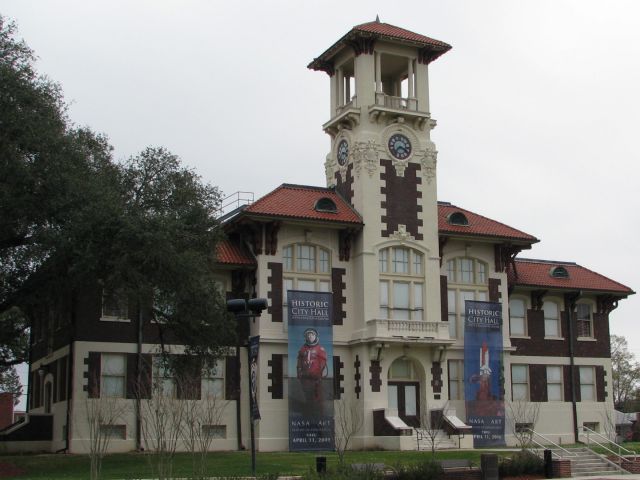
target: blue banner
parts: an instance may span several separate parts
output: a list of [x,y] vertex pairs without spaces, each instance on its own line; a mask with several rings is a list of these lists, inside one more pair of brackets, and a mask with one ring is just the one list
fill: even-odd
[[290,290],[287,295],[288,303],[288,354],[289,440],[290,451],[321,451],[334,450],[333,385],[333,361],[332,294],[324,292],[311,292]]
[[503,392],[503,376],[502,307],[500,303],[473,301],[466,300],[465,305],[464,342],[464,381],[467,424],[473,428],[474,447],[497,446],[504,445],[505,415]]

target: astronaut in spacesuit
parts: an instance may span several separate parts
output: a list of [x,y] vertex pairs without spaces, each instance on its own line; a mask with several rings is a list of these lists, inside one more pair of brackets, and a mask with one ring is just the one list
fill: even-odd
[[319,343],[319,338],[317,330],[313,328],[307,328],[304,332],[305,343],[300,347],[297,357],[297,377],[300,381],[307,404],[314,404],[321,408],[323,399],[322,379],[328,376],[327,357],[326,350]]

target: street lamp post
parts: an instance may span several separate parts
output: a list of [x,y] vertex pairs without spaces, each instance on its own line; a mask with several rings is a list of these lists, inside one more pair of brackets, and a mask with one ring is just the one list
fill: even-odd
[[[267,300],[263,298],[254,298],[249,300],[241,299],[231,299],[227,301],[227,310],[235,315],[237,321],[246,320],[250,318],[254,319],[260,316],[262,311],[267,308]],[[250,430],[251,448],[252,476],[256,476],[255,432],[254,423],[259,417],[255,418],[254,414],[257,410],[256,400],[251,390],[256,388],[255,383],[255,378],[252,377],[251,362],[249,359],[249,346],[251,338],[247,338],[245,345],[248,349],[248,371],[250,387],[249,398]],[[238,370],[240,366],[238,362]]]

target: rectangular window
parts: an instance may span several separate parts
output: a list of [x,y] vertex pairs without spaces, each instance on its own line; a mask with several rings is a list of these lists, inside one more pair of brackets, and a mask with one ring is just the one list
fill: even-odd
[[448,290],[447,294],[448,296],[448,322],[449,332],[450,338],[457,338],[457,330],[456,325],[457,321],[456,312],[456,290]]
[[380,316],[383,320],[389,318],[389,284],[385,281],[381,281],[379,285],[380,314]]
[[394,319],[405,320],[409,319],[410,300],[409,283],[393,282],[393,314],[392,316]]
[[125,394],[126,362],[126,358],[125,354],[101,354],[101,396],[108,397],[124,398]]
[[319,262],[320,272],[323,273],[328,273],[329,271],[329,255],[328,251],[321,249],[319,249]]
[[316,291],[316,284],[314,280],[305,280],[299,279],[297,282],[297,290],[308,291]]
[[100,425],[99,428],[100,434],[103,438],[107,438],[117,440],[126,440],[126,425],[116,425],[109,424],[105,425]]
[[418,253],[414,251],[413,254],[413,274],[416,275],[421,275],[422,273],[422,258],[423,258],[422,254]]
[[477,276],[476,283],[486,283],[486,268],[485,264],[478,262],[477,265]]
[[552,301],[546,301],[543,303],[544,321],[545,333],[545,337],[551,337],[555,338],[560,337],[560,333],[559,314],[558,304]]
[[523,300],[516,298],[510,300],[509,305],[509,311],[510,333],[511,336],[526,336],[525,319],[525,304]]
[[204,435],[210,438],[215,439],[225,439],[227,436],[226,425],[202,425],[202,431]]
[[121,291],[104,291],[102,298],[102,318],[110,320],[129,320],[128,315],[128,307],[127,296]]
[[462,258],[458,261],[460,261],[460,283],[473,283],[473,259]]
[[593,367],[579,367],[580,393],[581,397],[581,401],[595,401],[595,378],[594,371]]
[[323,280],[319,281],[319,287],[318,291],[323,292],[330,292],[330,282],[328,281],[321,281]]
[[423,285],[418,283],[413,285],[414,292],[413,305],[413,310],[411,313],[411,320],[423,320]]
[[548,401],[562,401],[563,391],[563,383],[562,366],[546,366],[547,392],[547,397]]
[[297,270],[305,272],[315,272],[315,247],[307,245],[297,245]]
[[577,311],[577,337],[583,337],[592,338],[592,324],[591,305],[582,303],[576,305]]
[[291,246],[288,246],[283,248],[283,266],[285,271],[289,271],[293,270],[293,250]]
[[528,368],[528,365],[511,365],[512,395],[512,400],[529,400]]
[[384,249],[379,251],[379,271],[382,273],[387,273],[388,271],[388,249]]
[[449,396],[449,400],[464,400],[464,386],[463,382],[464,370],[463,361],[459,360],[448,360],[448,374]]
[[175,384],[172,372],[164,359],[160,356],[153,356],[154,366],[154,377],[157,384],[155,384],[159,395],[172,398],[175,397]]
[[393,273],[409,273],[409,269],[408,250],[404,248],[393,248],[393,258],[392,263],[393,269]]
[[284,278],[283,281],[283,323],[287,326],[288,314],[288,291],[293,289],[293,279]]
[[449,260],[447,263],[447,281],[451,283],[455,282],[455,260]]
[[225,384],[224,377],[225,365],[224,360],[217,360],[215,366],[207,371],[203,372],[201,391],[202,398],[210,397],[221,398],[225,398],[224,389]]

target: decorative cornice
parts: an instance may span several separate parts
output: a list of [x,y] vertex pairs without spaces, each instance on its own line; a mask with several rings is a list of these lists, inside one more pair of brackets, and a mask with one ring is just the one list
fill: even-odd
[[535,310],[541,310],[543,307],[543,297],[547,294],[548,290],[535,290],[531,292],[531,301],[532,309]]
[[369,140],[365,142],[357,142],[354,144],[351,154],[353,159],[354,169],[357,176],[359,176],[362,169],[366,170],[371,178],[378,171],[380,146],[373,140]]
[[402,242],[411,240],[413,241],[416,239],[411,234],[407,232],[406,227],[406,225],[400,224],[398,226],[398,230],[389,235],[389,238],[398,240]]
[[437,150],[435,150],[435,146],[432,144],[422,151],[419,156],[422,169],[422,174],[427,183],[431,184],[432,180],[436,177],[437,157]]
[[611,295],[598,295],[596,301],[597,299],[597,313],[608,314],[612,311],[618,307],[619,298]]

